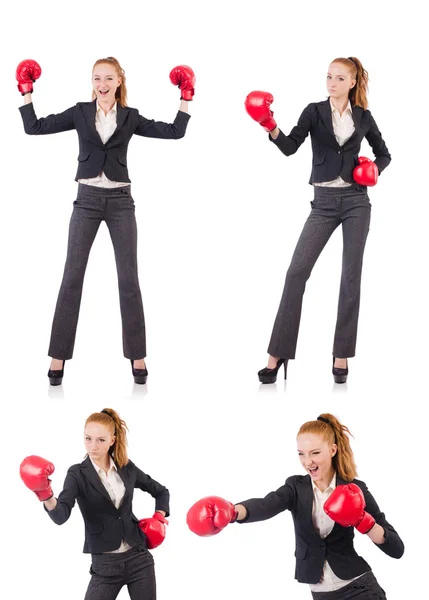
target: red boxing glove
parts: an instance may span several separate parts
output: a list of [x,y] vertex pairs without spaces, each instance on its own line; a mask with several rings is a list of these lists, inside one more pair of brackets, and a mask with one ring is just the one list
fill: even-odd
[[22,95],[33,92],[33,84],[41,75],[42,70],[39,64],[35,61],[31,59],[27,59],[20,62],[16,70],[16,79],[18,82],[18,89]]
[[152,518],[141,519],[138,524],[145,535],[147,539],[147,548],[152,549],[157,547],[164,541],[166,534],[166,525],[168,525],[168,520],[159,512],[155,512]]
[[194,88],[196,80],[195,75],[192,69],[188,66],[184,65],[180,65],[172,69],[170,73],[170,79],[172,83],[180,88],[181,92],[181,100],[192,101],[194,94]]
[[25,458],[20,465],[20,476],[26,486],[36,494],[40,501],[45,501],[54,496],[51,486],[51,481],[48,477],[54,472],[55,468],[51,462],[41,457],[32,455]]
[[200,536],[209,536],[217,534],[229,524],[236,521],[238,513],[232,503],[224,499],[217,496],[211,496],[203,498],[195,503],[189,510],[187,514],[187,523],[190,530],[194,533]]
[[378,168],[376,164],[368,158],[364,157],[359,157],[358,159],[359,165],[354,169],[353,173],[353,177],[356,182],[361,185],[366,186],[372,186],[376,185],[378,178]]
[[366,505],[364,496],[362,491],[356,484],[352,484],[341,485],[337,486],[331,495],[324,504],[324,510],[329,517],[344,527],[354,526],[360,533],[367,533],[374,526],[375,522],[374,517],[364,510]]
[[273,101],[273,97],[271,93],[260,91],[254,91],[249,93],[245,101],[245,108],[250,117],[256,121],[268,132],[273,131],[277,126],[276,122],[273,118],[274,113],[269,109]]

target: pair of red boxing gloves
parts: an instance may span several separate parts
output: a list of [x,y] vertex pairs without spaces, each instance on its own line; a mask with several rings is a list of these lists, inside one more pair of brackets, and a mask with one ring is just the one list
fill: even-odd
[[[16,79],[18,83],[18,89],[22,95],[29,93],[33,93],[33,83],[40,78],[42,71],[40,66],[35,60],[27,59],[20,62],[16,70]],[[170,75],[170,81],[175,85],[179,87],[181,91],[181,100],[191,101],[194,95],[195,75],[192,69],[185,65],[179,65],[171,70]]]
[[[268,132],[270,132],[277,128],[277,124],[273,117],[274,114],[270,107],[274,99],[271,93],[260,91],[253,91],[246,97],[245,104],[246,110],[250,117],[256,121]],[[362,156],[358,158],[359,165],[354,168],[353,175],[353,179],[359,184],[365,186],[372,186],[376,185],[378,178],[378,169],[376,164],[368,158]]]
[[[39,456],[32,455],[25,458],[20,466],[20,476],[24,483],[30,490],[34,492],[40,501],[46,501],[54,496],[49,478],[55,470],[53,463]],[[155,511],[153,517],[142,519],[137,523],[147,538],[147,548],[153,549],[159,546],[164,540],[166,536],[166,525],[169,523],[162,513]]]
[[[374,526],[375,520],[369,513],[364,510],[366,505],[363,493],[356,484],[351,483],[336,487],[324,504],[324,511],[334,521],[344,527],[354,526],[360,533],[366,534]],[[237,521],[238,513],[232,503],[220,497],[210,496],[197,501],[189,510],[187,516],[187,524],[191,531],[200,536],[209,536],[216,535],[229,524]]]

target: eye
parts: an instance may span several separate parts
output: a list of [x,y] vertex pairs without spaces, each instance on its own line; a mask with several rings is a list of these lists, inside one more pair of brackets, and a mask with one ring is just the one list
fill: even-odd
[[344,78],[340,78],[342,77],[338,78],[341,80],[339,81],[344,81]]
[[106,441],[103,439],[98,440],[102,443],[103,443]]
[[301,452],[299,452],[298,455],[301,456],[304,454]]
[[313,452],[313,454],[317,454],[316,455],[320,454],[320,452]]
[[331,79],[331,76],[329,75],[328,74],[327,79]]
[[87,437],[85,437],[85,441],[90,441],[90,439],[87,435]]

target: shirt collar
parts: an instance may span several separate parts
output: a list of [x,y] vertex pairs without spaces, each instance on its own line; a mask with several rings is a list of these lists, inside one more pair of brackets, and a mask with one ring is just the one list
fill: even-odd
[[[117,103],[116,101],[112,108],[107,114],[106,116],[113,112],[117,113]],[[97,112],[102,111],[102,109],[97,100],[96,107],[97,107],[96,110]],[[104,115],[104,110],[103,113]]]
[[[116,466],[111,456],[110,457],[110,464],[108,472],[110,472],[112,469],[117,470]],[[98,473],[103,470],[102,468],[95,464],[93,460],[89,457],[92,464],[97,472]]]
[[[336,473],[334,473],[334,475],[327,489],[323,493],[325,493],[330,489],[334,490],[336,486]],[[319,489],[316,485],[314,481],[312,481],[313,492],[316,491],[320,493],[322,493]]]
[[[345,110],[345,112],[350,111],[348,112],[352,113],[352,110],[350,101],[349,99],[347,106]],[[338,111],[332,103],[331,99],[329,99],[330,102],[331,112],[338,112]]]

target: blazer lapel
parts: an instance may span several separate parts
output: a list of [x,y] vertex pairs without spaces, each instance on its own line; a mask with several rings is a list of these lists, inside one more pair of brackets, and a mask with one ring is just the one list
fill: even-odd
[[349,139],[345,142],[344,146],[348,146],[347,145],[354,137],[359,131],[362,118],[363,110],[361,107],[354,107],[356,106],[352,107],[352,117],[355,128],[354,132],[353,133]]
[[318,104],[318,108],[323,122],[332,136],[335,143],[338,145],[334,132],[333,128],[332,117],[332,112],[329,97],[327,100]]
[[122,107],[118,101],[117,106],[117,125],[116,129],[114,133],[121,128],[124,123],[127,116],[128,112],[127,108]]
[[98,474],[95,469],[88,455],[81,465],[82,473],[90,482],[95,488],[98,491],[113,505],[110,497],[106,489],[103,485]]
[[[91,132],[95,135],[99,142],[102,143],[101,139],[95,125],[96,114],[97,104],[96,98],[93,102],[89,103],[83,105],[84,114]],[[90,464],[92,467],[91,463]]]
[[119,468],[117,465],[117,471],[124,484],[125,488],[125,493],[121,502],[121,506],[123,505],[126,498],[129,494],[131,490],[131,487],[127,473],[125,468]]
[[314,495],[311,479],[309,475],[306,475],[303,480],[301,484],[302,488],[298,495],[305,518],[308,520],[314,532],[317,533],[314,527],[312,518],[313,502],[313,493]]

